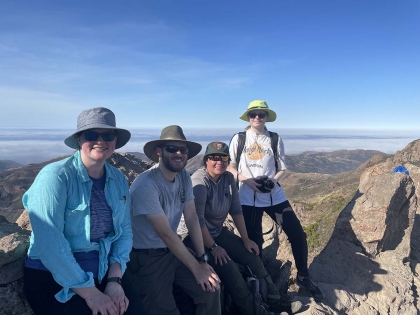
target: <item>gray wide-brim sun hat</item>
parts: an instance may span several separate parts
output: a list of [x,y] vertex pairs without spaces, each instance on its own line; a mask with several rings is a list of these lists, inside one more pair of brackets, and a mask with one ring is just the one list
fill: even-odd
[[188,160],[195,156],[201,151],[202,147],[199,143],[194,142],[190,141],[187,141],[185,136],[181,127],[176,125],[172,125],[164,128],[161,133],[160,139],[147,142],[144,146],[143,150],[145,155],[151,160],[155,162],[159,162],[159,158],[157,154],[155,149],[160,146],[168,142],[174,141],[179,142],[184,142],[188,148]]
[[79,149],[77,137],[79,133],[90,129],[109,129],[117,131],[117,137],[115,149],[118,149],[122,147],[130,140],[131,134],[128,130],[116,127],[116,121],[114,113],[110,110],[106,108],[102,107],[98,107],[86,110],[85,110],[78,116],[77,121],[77,130],[70,136],[65,139],[64,143],[68,146],[73,149]]
[[228,145],[222,142],[212,142],[208,144],[205,153],[205,157],[209,155],[224,155],[229,156],[229,149]]
[[269,109],[268,105],[265,101],[261,100],[255,100],[251,102],[250,102],[247,109],[239,118],[245,121],[249,122],[249,118],[248,113],[252,111],[264,111],[268,113],[268,116],[266,122],[274,122],[276,119],[276,114],[273,110]]

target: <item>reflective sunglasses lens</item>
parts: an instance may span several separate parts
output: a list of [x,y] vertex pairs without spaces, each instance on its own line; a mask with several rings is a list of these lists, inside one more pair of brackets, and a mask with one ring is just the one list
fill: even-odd
[[115,138],[115,134],[110,132],[106,132],[108,133],[102,133],[101,136],[104,141],[113,141]]
[[257,114],[255,113],[251,113],[250,112],[249,117],[253,119],[257,117],[257,116],[262,119],[264,119],[266,116],[266,114],[262,113]]
[[218,156],[212,155],[214,156],[209,156],[209,159],[213,161],[220,161],[227,162],[229,160],[229,156]]
[[99,135],[99,133],[92,131],[86,131],[85,133],[84,131],[84,136],[87,141],[96,141],[98,139]]
[[101,136],[104,141],[113,141],[115,138],[115,134],[111,132],[106,132],[101,134],[93,131],[86,131],[84,134],[84,136],[87,141],[95,141]]
[[169,153],[177,153],[178,151],[182,154],[187,154],[188,152],[188,147],[181,147],[170,145],[166,146],[165,145],[165,150]]

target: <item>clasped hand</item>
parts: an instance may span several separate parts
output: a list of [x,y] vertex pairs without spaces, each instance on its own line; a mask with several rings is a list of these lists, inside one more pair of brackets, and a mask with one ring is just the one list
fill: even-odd
[[115,282],[109,282],[106,287],[104,293],[103,293],[98,290],[94,290],[89,296],[84,299],[90,309],[92,310],[92,315],[123,315],[126,311],[128,307],[129,303],[128,299],[125,295],[122,286]]
[[220,288],[220,280],[219,278],[211,266],[206,263],[200,262],[202,263],[198,263],[197,270],[196,268],[193,272],[194,276],[197,282],[205,292],[206,291],[214,292]]

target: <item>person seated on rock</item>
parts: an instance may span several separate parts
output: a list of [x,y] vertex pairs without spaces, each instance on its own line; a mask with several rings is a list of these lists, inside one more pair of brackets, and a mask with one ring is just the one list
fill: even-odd
[[130,198],[127,181],[120,171],[106,162],[116,149],[120,148],[128,142],[131,135],[128,130],[116,127],[115,115],[110,109],[100,107],[83,111],[77,118],[77,130],[63,142],[77,152],[65,159],[47,165],[40,171],[32,185],[23,197],[24,208],[28,211],[32,229],[29,248],[24,270],[24,291],[30,306],[36,315],[49,315],[66,314],[70,315],[113,314],[146,314],[136,295],[134,286],[123,276],[132,246],[132,233],[130,215]]
[[296,267],[298,272],[297,279],[297,284],[309,292],[315,301],[321,301],[325,296],[321,289],[310,278],[308,268],[308,247],[305,233],[300,222],[296,216],[279,182],[284,175],[286,167],[285,162],[285,154],[283,142],[277,133],[268,131],[265,124],[276,120],[276,113],[270,109],[265,101],[255,100],[250,103],[246,111],[240,116],[241,120],[247,121],[250,125],[245,128],[245,132],[241,132],[233,136],[230,145],[230,157],[232,161],[228,169],[239,182],[239,196],[243,211],[247,231],[250,239],[256,242],[261,252],[263,242],[262,217],[265,211],[276,223],[280,225],[286,234],[291,245]]
[[[137,176],[130,188],[131,200],[131,212],[133,232],[133,247],[127,269],[128,276],[132,278],[146,309],[150,314],[165,315],[179,315],[173,291],[174,284],[182,288],[194,301],[196,315],[221,315],[219,285],[220,279],[208,263],[204,248],[198,220],[194,204],[194,197],[189,173],[184,169],[188,159],[198,154],[202,148],[200,144],[187,140],[181,127],[176,125],[172,125],[164,128],[159,139],[147,142],[144,146],[144,153],[148,158],[157,163],[153,167]],[[194,254],[187,249],[176,233],[182,214],[187,228],[193,241]]]
[[[224,142],[212,142],[207,146],[203,160],[203,167],[199,169],[192,175],[192,179],[195,205],[200,224],[206,251],[209,256],[209,263],[220,277],[225,287],[237,306],[244,315],[254,315],[254,300],[253,295],[238,268],[236,263],[249,266],[253,274],[260,278],[265,278],[267,285],[269,311],[278,313],[282,312],[295,313],[300,309],[302,304],[298,302],[283,301],[276,286],[267,272],[259,256],[259,249],[256,243],[249,239],[245,225],[237,188],[233,175],[226,171],[229,163],[229,148]],[[229,212],[241,237],[236,235],[223,226]],[[261,307],[257,309],[258,314],[269,314]],[[189,237],[184,241],[189,244]]]

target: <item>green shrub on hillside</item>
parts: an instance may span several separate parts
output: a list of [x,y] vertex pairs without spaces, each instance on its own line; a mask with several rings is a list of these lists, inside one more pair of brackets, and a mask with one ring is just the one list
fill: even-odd
[[306,208],[304,209],[310,211],[318,204],[316,203],[308,203],[303,201],[297,200],[295,201],[294,199],[293,203],[303,204],[302,205]]
[[304,230],[306,234],[307,238],[308,247],[311,249],[313,249],[319,246],[320,245],[319,238],[318,227],[318,223],[313,223],[307,227],[303,227]]

